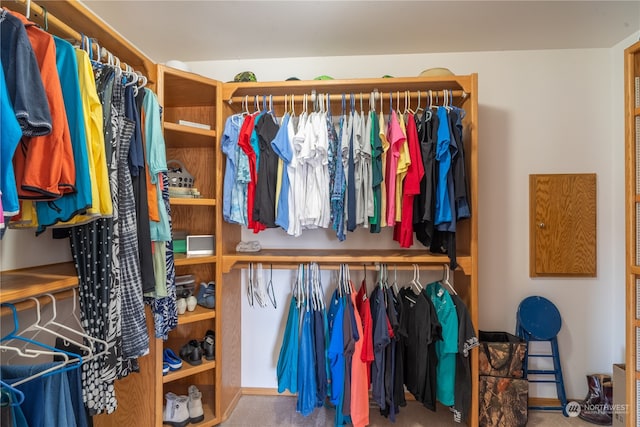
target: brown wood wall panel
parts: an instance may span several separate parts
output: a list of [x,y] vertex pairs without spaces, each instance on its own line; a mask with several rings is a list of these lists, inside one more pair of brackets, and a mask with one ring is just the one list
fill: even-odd
[[531,276],[558,275],[596,276],[596,174],[558,174],[556,175],[532,175],[530,179],[531,204],[530,209],[530,225],[532,244]]

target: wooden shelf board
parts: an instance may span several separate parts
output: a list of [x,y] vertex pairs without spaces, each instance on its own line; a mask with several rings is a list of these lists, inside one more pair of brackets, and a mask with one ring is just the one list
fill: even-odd
[[629,267],[631,273],[635,275],[640,275],[640,266],[634,265],[633,265]]
[[178,315],[178,325],[182,325],[192,323],[215,318],[216,314],[215,310],[204,307],[197,305],[195,310],[192,312],[186,312],[182,315]]
[[209,130],[168,122],[163,122],[164,130],[165,142],[168,147],[177,147],[181,148],[197,146],[209,146],[213,148],[215,144],[215,139],[217,134],[215,130]]
[[203,358],[200,365],[193,366],[184,361],[182,367],[176,371],[171,372],[163,376],[163,383],[168,383],[203,372],[214,369],[216,365],[215,359],[214,361],[209,361]]
[[[356,250],[313,250],[291,249],[264,249],[259,252],[251,253],[235,253],[223,255],[223,272],[229,272],[236,263],[260,262],[266,264],[288,263],[292,264],[307,263],[311,262],[336,264],[337,263],[364,264],[381,263],[392,264],[396,263],[403,264],[409,263],[424,264],[441,264],[450,263],[447,255],[435,255],[425,251],[409,250],[382,250],[378,251]],[[472,262],[470,256],[458,256],[457,260],[460,268],[469,274]]]
[[216,199],[206,198],[187,198],[173,197],[169,199],[171,205],[197,206],[216,206]]
[[165,93],[164,100],[164,107],[174,108],[175,107],[216,106],[216,93],[218,89],[218,82],[214,80],[192,73],[183,71],[162,65],[157,66],[164,80]]
[[634,115],[636,116],[640,116],[640,107],[636,107],[634,111]]
[[78,286],[78,279],[76,270],[73,262],[53,264],[29,268],[0,272],[0,303],[22,300],[33,296],[37,296],[47,292],[52,293]]
[[202,422],[197,423],[188,425],[192,425],[200,427],[207,427],[217,425],[219,420],[215,417],[215,413],[213,405],[208,402],[203,402],[202,405],[203,405],[204,419]]
[[215,263],[217,259],[215,255],[207,256],[194,256],[188,257],[183,254],[174,254],[174,262],[176,266],[194,265],[211,263]]
[[325,80],[258,82],[225,83],[223,87],[223,100],[227,101],[235,96],[252,96],[257,93],[274,95],[296,94],[296,95],[308,93],[315,89],[318,93],[353,93],[362,90],[368,92],[372,89],[377,89],[381,92],[413,90],[463,90],[469,94],[472,90],[472,75],[452,76],[427,78],[421,77],[378,78],[366,79],[345,79]]

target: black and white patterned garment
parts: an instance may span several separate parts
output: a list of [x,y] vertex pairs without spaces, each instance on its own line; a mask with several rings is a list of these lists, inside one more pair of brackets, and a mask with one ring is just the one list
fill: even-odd
[[[120,320],[117,308],[119,299],[117,285],[118,277],[113,275],[114,249],[114,227],[117,220],[117,211],[112,218],[101,218],[89,223],[72,227],[70,231],[70,243],[79,279],[79,294],[81,321],[87,333],[91,336],[106,342],[107,353],[82,365],[83,399],[90,415],[113,412],[117,406],[114,390],[114,382],[117,377],[117,366],[120,355],[121,341],[118,336],[117,331]],[[114,68],[98,65],[94,69],[97,91],[103,105],[103,118],[106,150],[108,154],[107,161],[110,174],[115,172],[117,162],[113,161],[117,154],[114,134],[112,130],[115,123],[115,116],[111,108],[111,101],[114,77]],[[100,353],[105,349],[99,347],[95,352]]]
[[[168,333],[177,326],[176,288],[175,281],[175,270],[173,248],[173,244],[171,240],[166,242],[166,277],[167,296],[162,298],[149,298],[152,311],[154,315],[155,336],[164,340],[168,339]],[[163,187],[162,196],[167,211],[169,222],[169,227],[172,231],[171,211],[169,200],[169,182],[167,173],[163,171],[162,176]]]
[[126,361],[140,357],[149,352],[149,338],[146,325],[142,287],[142,280],[139,261],[136,210],[132,181],[128,162],[129,148],[135,127],[135,123],[125,117],[125,95],[124,84],[117,80],[114,84],[112,103],[112,110],[116,111],[118,123],[118,139],[117,144],[118,158],[117,167],[118,189],[118,221],[120,273],[121,309],[122,353],[124,366],[121,375],[127,374],[130,369]]

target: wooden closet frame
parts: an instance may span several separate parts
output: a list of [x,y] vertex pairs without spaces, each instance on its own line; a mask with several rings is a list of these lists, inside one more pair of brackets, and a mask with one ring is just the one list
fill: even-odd
[[[243,83],[219,83],[221,98],[216,103],[215,143],[216,149],[215,193],[217,202],[221,200],[224,171],[220,141],[224,119],[240,109],[240,100],[246,97],[273,95],[279,109],[283,96],[294,94],[299,103],[302,94],[331,93],[334,113],[339,111],[339,93],[368,94],[374,90],[386,98],[390,92],[403,96],[408,90],[414,106],[417,95],[421,91],[423,102],[427,91],[452,90],[455,104],[465,109],[464,136],[469,198],[472,217],[459,223],[457,259],[460,267],[453,272],[456,288],[469,310],[474,326],[478,330],[478,81],[477,73],[463,76],[334,80]],[[441,266],[449,262],[447,255],[432,255],[418,244],[408,250],[312,250],[265,249],[256,254],[243,254],[234,252],[241,235],[241,227],[222,222],[221,203],[214,202],[216,215],[216,232],[215,278],[218,285],[216,326],[221,333],[216,337],[217,355],[215,394],[215,419],[202,425],[216,425],[227,419],[235,407],[242,393],[240,373],[241,367],[241,343],[237,325],[241,325],[241,269],[250,262],[261,262],[284,267],[314,261],[328,267],[342,263],[363,264],[383,263],[405,265],[413,264]],[[46,2],[50,32],[65,38],[79,38],[79,32],[97,39],[101,45],[127,63],[147,76],[151,88],[160,88],[158,66],[79,2],[70,0]],[[133,419],[146,426],[162,426],[161,392],[162,388],[162,360],[160,340],[150,339],[150,357],[140,358],[141,372],[116,382],[119,409],[114,414],[96,417],[97,427],[123,425]],[[54,292],[78,285],[73,262],[1,273],[0,302],[18,301],[47,292]],[[469,426],[478,426],[478,365],[477,350],[471,352],[472,380],[472,403]],[[31,20],[43,25],[42,8],[32,2]],[[3,4],[23,14],[26,0]],[[148,327],[153,334],[152,316],[147,310]],[[213,80],[190,75],[197,79]],[[383,109],[388,112],[388,103]]]
[[636,126],[636,120],[640,115],[640,109],[635,104],[635,77],[640,77],[640,42],[637,42],[625,49],[624,55],[625,79],[625,201],[626,231],[626,338],[626,385],[625,390],[627,407],[626,416],[626,426],[635,427],[637,423],[638,394],[640,381],[640,373],[638,360],[640,356],[640,323],[638,302],[640,297],[640,262],[638,262],[637,241],[640,237],[638,210],[640,195],[637,189],[637,182],[640,166],[637,162],[638,156],[637,134],[640,130]]

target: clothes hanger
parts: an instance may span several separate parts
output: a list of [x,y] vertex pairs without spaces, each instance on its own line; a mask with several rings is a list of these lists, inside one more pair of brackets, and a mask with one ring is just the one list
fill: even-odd
[[448,264],[444,264],[443,268],[444,266],[443,278],[441,282],[444,285],[455,295],[458,295],[455,289],[451,283],[450,280],[450,269]]
[[9,406],[17,406],[21,405],[24,401],[25,397],[23,392],[16,388],[8,384],[1,380],[0,381],[0,387],[6,389],[12,393],[13,393],[13,395],[17,397],[17,401],[9,403]]
[[[35,374],[20,381],[20,384],[27,382],[35,378],[52,373],[65,372],[79,367],[83,362],[81,355],[58,349],[48,345],[16,334],[18,330],[18,320],[16,306],[10,303],[1,303],[0,307],[4,306],[11,309],[13,317],[13,330],[5,336],[0,338],[0,342],[10,341],[15,339],[36,345],[47,350],[39,350],[27,349],[23,352],[17,348],[17,351],[21,352],[29,357],[29,353],[40,352],[48,350],[56,355],[60,356],[65,360],[60,364],[54,365],[53,367]],[[18,383],[14,383],[16,386]]]
[[75,332],[84,336],[84,335],[77,331],[73,331],[72,329],[60,324],[56,323],[55,319],[57,315],[56,306],[56,299],[50,294],[45,294],[52,300],[52,318],[47,322],[41,325],[41,308],[40,301],[35,297],[30,297],[29,299],[34,301],[36,306],[36,319],[35,323],[24,329],[19,335],[21,335],[26,332],[35,331],[35,333],[32,337],[32,339],[41,332],[46,332],[63,340],[67,343],[71,343],[87,353],[86,357],[84,358],[93,359],[93,349],[84,344],[70,338],[69,337],[46,327],[52,325],[62,329]]
[[267,295],[272,304],[275,310],[276,308],[277,310],[277,303],[274,291],[272,279],[273,277],[273,268],[271,263],[270,268],[270,275],[266,290]]
[[398,285],[397,280],[397,265],[394,265],[394,280],[392,286],[394,291],[397,296],[399,293]]
[[415,114],[419,114],[421,111],[425,111],[424,110],[421,106],[421,92],[422,91],[418,90],[418,94],[417,107],[415,111]]
[[249,275],[247,289],[247,293],[249,305],[251,307],[255,306],[254,305],[254,292],[252,281],[253,283],[253,277],[252,279],[253,271],[253,263],[249,263],[249,269],[248,267]]
[[419,281],[419,269],[417,264],[413,264],[412,263],[414,272],[413,279],[411,283],[418,291],[418,293],[422,292],[423,288]]
[[[108,343],[104,340],[92,336],[87,334],[80,320],[77,315],[78,310],[76,305],[78,300],[76,296],[76,289],[72,288],[73,295],[72,300],[73,298],[72,318],[76,320],[78,329],[71,328],[66,325],[55,323],[54,324],[62,329],[66,329],[79,335],[86,339],[91,343],[93,350],[93,359],[97,358],[104,355],[108,352]],[[55,297],[49,293],[43,295],[46,295],[53,299],[54,303],[54,310],[55,308]],[[101,351],[96,352],[99,343]],[[55,320],[55,314],[53,318]]]
[[[23,350],[12,346],[0,345],[0,352],[3,353],[9,351],[15,352],[19,356],[33,359],[48,355],[49,358],[57,357],[61,357],[63,360],[59,363],[26,378],[24,378],[13,383],[12,386],[16,387],[34,379],[40,377],[55,373],[68,363],[70,360],[69,356],[63,352],[42,350],[28,349]],[[3,361],[7,362],[14,357],[12,357]]]

